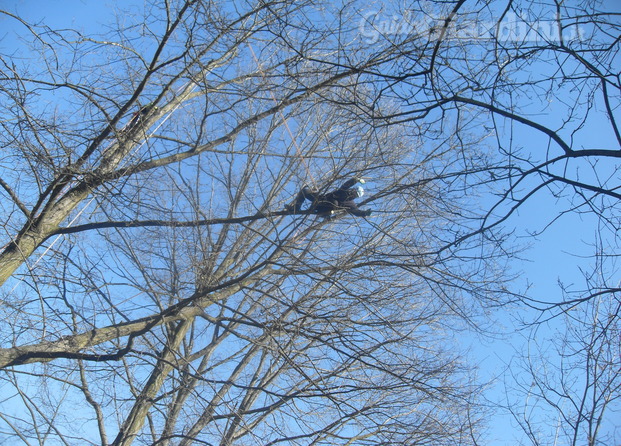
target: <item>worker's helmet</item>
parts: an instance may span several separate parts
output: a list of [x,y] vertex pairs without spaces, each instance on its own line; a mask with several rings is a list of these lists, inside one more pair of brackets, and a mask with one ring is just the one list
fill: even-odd
[[359,198],[363,196],[364,194],[364,190],[362,186],[357,186],[356,189],[357,197]]

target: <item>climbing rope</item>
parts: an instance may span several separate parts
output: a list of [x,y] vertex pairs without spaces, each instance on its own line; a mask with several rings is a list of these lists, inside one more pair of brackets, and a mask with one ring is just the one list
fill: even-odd
[[[282,120],[293,144],[296,149],[296,153],[306,171],[307,176],[311,181],[314,187],[315,185],[315,181],[306,161],[301,149],[289,125],[288,120],[284,115],[281,109],[279,109],[278,113]],[[250,42],[248,42],[247,45],[253,57],[258,70],[264,80],[267,81],[267,77]],[[269,89],[270,95],[275,105],[278,106],[278,101],[272,89]]]
[[[156,127],[151,130],[142,140],[141,143],[136,145],[127,155],[119,165],[119,167],[123,167],[128,163],[130,158],[133,154],[144,146],[147,142],[182,104],[182,102],[180,102],[167,113],[164,118],[159,121]],[[53,247],[64,234],[58,234],[32,264],[25,263],[29,270],[32,270]],[[74,217],[66,226],[71,227],[80,217],[97,197],[93,196],[81,206],[81,208]],[[68,190],[76,185],[84,178],[83,175],[79,175],[76,179],[68,183],[60,192],[59,196],[61,199]],[[177,90],[177,94],[187,88],[193,81],[190,80]],[[9,292],[10,295],[23,281],[18,281]],[[104,153],[118,140],[118,139],[105,146]],[[195,82],[190,93],[193,92],[197,85]],[[128,121],[119,132],[126,129]],[[90,214],[95,213],[96,208]]]

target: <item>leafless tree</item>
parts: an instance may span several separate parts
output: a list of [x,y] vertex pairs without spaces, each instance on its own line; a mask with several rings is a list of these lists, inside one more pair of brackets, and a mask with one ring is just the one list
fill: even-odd
[[[396,105],[377,96],[384,74],[373,72],[403,56],[400,48],[372,52],[340,38],[343,28],[313,19],[324,12],[343,19],[355,9],[321,10],[311,3],[267,2],[237,6],[190,1],[153,7],[113,35],[95,36],[27,24],[8,12],[32,41],[33,58],[43,56],[41,66],[4,58],[3,176],[5,245],[0,258],[4,285],[3,312],[3,438],[35,442],[114,444],[347,444],[476,443],[481,415],[472,367],[462,360],[453,340],[454,329],[478,324],[477,315],[487,306],[504,302],[503,274],[493,268],[502,243],[495,239],[465,241],[458,246],[446,240],[447,234],[471,231],[477,212],[468,208],[464,195],[484,183],[476,175],[488,168],[483,159],[470,163],[475,144],[463,144],[449,132],[425,139],[421,133],[440,122],[394,128],[368,117],[367,109],[390,111]],[[374,209],[370,219],[338,214],[327,220],[309,210],[296,213],[283,210],[305,182],[326,191],[352,176],[367,178],[368,194],[360,205]],[[489,256],[468,262],[474,248],[486,250]]]
[[[524,355],[513,372],[516,391],[509,393],[523,397],[507,405],[527,436],[528,443],[536,445],[555,444],[577,444],[600,445],[615,444],[619,434],[619,426],[616,422],[621,394],[621,370],[619,313],[621,309],[619,289],[606,282],[613,274],[614,261],[601,251],[600,245],[593,272],[585,275],[586,288],[582,290],[565,289],[566,299],[555,307],[562,312],[560,316],[549,315],[546,320],[534,325]],[[526,373],[519,373],[521,367],[526,367]]]
[[[1,435],[11,441],[110,444],[477,444],[482,414],[473,367],[460,356],[455,335],[462,329],[484,329],[494,308],[513,302],[534,303],[508,291],[505,263],[513,258],[510,231],[503,226],[523,203],[542,191],[569,198],[571,212],[589,210],[614,229],[618,179],[614,171],[603,177],[599,161],[619,159],[619,134],[614,113],[618,106],[618,28],[613,15],[590,4],[580,10],[559,3],[552,9],[558,34],[503,38],[502,27],[515,12],[531,22],[551,11],[544,7],[458,1],[416,3],[405,9],[373,10],[369,4],[265,1],[229,4],[194,0],[149,4],[142,13],[124,11],[112,33],[97,35],[27,23],[11,12],[2,13],[18,26],[29,50],[2,55],[2,207],[5,215],[0,269],[3,347],[0,351],[3,402]],[[339,214],[328,220],[308,210],[296,213],[284,209],[304,183],[328,192],[353,175],[368,180],[361,206],[374,210],[368,219]],[[615,147],[583,148],[578,135],[603,114],[608,120]],[[480,36],[463,36],[474,23],[489,25]],[[576,28],[591,35],[569,40],[565,31]],[[558,108],[563,113],[540,121],[538,115]],[[412,17],[417,27],[395,22],[394,17]]]

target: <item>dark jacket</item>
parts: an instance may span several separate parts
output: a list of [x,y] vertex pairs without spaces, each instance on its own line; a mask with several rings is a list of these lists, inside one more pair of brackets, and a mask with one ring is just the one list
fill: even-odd
[[358,198],[357,190],[352,187],[359,182],[359,178],[353,178],[348,180],[339,188],[329,193],[324,196],[327,201],[341,203],[352,201]]
[[294,211],[300,211],[302,205],[305,200],[312,201],[311,208],[316,213],[329,216],[334,212],[340,210],[344,210],[355,216],[367,216],[371,214],[371,210],[360,210],[354,201],[358,196],[357,189],[352,187],[361,180],[357,178],[352,178],[344,183],[341,187],[326,194],[321,194],[307,186],[303,187],[296,197],[293,204],[286,207],[287,210]]

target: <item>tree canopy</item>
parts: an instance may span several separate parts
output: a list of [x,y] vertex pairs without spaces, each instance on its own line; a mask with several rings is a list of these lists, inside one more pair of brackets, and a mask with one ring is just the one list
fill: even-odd
[[[16,39],[0,52],[0,205],[2,210],[0,390],[0,441],[60,444],[484,444],[489,434],[486,417],[503,410],[512,415],[525,443],[609,444],[620,425],[612,421],[619,408],[619,289],[614,262],[618,252],[620,131],[619,14],[600,2],[472,1],[415,2],[375,5],[362,2],[272,1],[219,2],[180,1],[116,4],[116,18],[100,29],[62,28],[26,19],[19,11],[0,11]],[[539,296],[523,285],[520,268],[527,256],[519,212],[542,196],[556,203],[543,226],[553,232],[567,215],[582,217],[597,241],[581,287],[561,283],[556,296]],[[508,372],[506,405],[490,403],[475,363],[460,338],[501,336],[509,314],[520,318],[525,335],[524,354]],[[367,218],[340,213],[329,220],[307,208],[297,213],[285,208],[304,184],[330,192],[352,177],[365,178],[366,193],[358,205],[374,210]],[[542,235],[528,231],[527,243]]]

